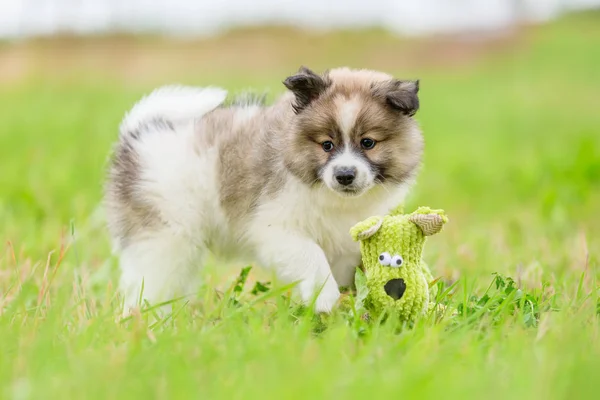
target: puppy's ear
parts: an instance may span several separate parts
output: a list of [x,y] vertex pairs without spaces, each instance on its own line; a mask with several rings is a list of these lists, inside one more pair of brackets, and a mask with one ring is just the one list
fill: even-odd
[[383,99],[391,108],[400,112],[408,116],[413,116],[419,108],[419,100],[418,96],[419,86],[419,80],[413,81],[394,80],[374,86],[374,95]]
[[330,84],[329,80],[318,75],[306,67],[302,66],[296,74],[291,76],[284,80],[283,84],[292,92],[294,93],[296,101],[293,106],[295,112],[299,113],[313,101],[321,95],[327,88]]

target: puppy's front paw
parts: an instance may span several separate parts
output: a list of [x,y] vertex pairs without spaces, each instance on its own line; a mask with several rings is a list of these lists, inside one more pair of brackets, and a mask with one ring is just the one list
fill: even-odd
[[330,278],[325,285],[319,294],[316,300],[315,307],[315,311],[318,313],[330,313],[333,309],[340,297],[340,292],[337,285],[334,280]]
[[340,292],[334,279],[331,277],[326,280],[325,284],[318,285],[317,286],[313,280],[303,280],[298,286],[302,300],[308,304],[314,299],[315,292],[319,293],[315,302],[315,311],[319,313],[327,313],[331,312],[340,296]]

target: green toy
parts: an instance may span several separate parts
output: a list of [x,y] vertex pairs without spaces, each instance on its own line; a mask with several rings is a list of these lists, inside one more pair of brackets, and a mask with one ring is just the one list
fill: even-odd
[[[433,284],[433,276],[422,258],[423,249],[426,238],[439,232],[448,219],[442,210],[433,210],[426,207],[422,207],[410,214],[402,214],[399,208],[385,217],[371,217],[353,227],[350,232],[354,240],[360,242],[367,292],[364,304],[371,315],[375,317],[383,312],[392,312],[397,314],[401,320],[411,322],[431,311],[435,305],[436,288]],[[358,269],[357,274],[363,273]]]

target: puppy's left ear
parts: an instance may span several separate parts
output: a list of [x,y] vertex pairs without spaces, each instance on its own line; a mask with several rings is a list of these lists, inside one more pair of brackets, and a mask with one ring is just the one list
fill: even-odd
[[294,93],[296,100],[293,106],[295,112],[299,113],[324,92],[330,84],[329,80],[323,77],[318,75],[311,70],[303,66],[302,66],[296,74],[285,79],[283,83],[287,89]]
[[419,110],[419,102],[418,93],[420,84],[419,80],[412,81],[398,80],[393,80],[381,85],[375,86],[374,91],[376,96],[384,98],[386,102],[391,108],[400,112],[408,116],[412,116]]

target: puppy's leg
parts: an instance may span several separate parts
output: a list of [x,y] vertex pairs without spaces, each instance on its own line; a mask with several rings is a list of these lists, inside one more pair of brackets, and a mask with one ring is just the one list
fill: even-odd
[[330,312],[339,298],[340,294],[337,283],[332,275],[327,259],[322,249],[313,241],[296,233],[270,226],[265,232],[261,232],[260,241],[257,245],[259,261],[264,265],[276,268],[277,275],[282,280],[289,283],[299,281],[298,287],[302,300],[307,303],[311,301],[314,295],[318,293],[315,305],[316,312]]
[[[145,301],[153,305],[179,297],[193,294],[197,287],[197,263],[201,261],[201,251],[185,237],[174,234],[167,230],[148,233],[142,238],[135,239],[123,249],[120,260],[121,272],[121,290],[125,298],[123,313],[127,315],[131,309],[139,305],[140,300]],[[170,310],[170,305],[162,307],[162,311]]]
[[361,265],[361,258],[360,253],[350,253],[337,256],[331,259],[331,268],[339,286],[350,288],[354,286],[355,275],[356,273],[356,268]]

